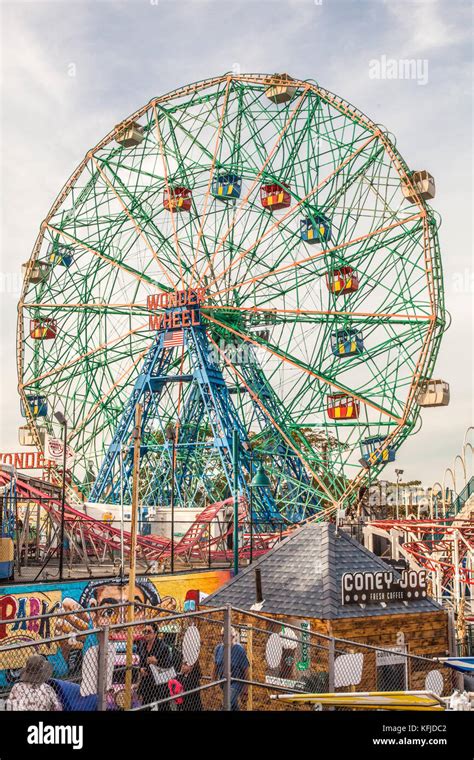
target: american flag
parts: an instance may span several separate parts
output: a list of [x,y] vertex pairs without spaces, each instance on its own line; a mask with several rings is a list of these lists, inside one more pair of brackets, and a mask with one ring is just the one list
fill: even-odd
[[176,330],[169,330],[165,332],[163,346],[165,348],[171,348],[177,346],[182,346],[184,342],[184,332],[181,328]]

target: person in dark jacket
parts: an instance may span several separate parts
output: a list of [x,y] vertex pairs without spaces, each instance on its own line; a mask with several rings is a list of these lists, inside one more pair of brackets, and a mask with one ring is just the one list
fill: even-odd
[[[173,664],[170,649],[159,637],[157,623],[146,623],[142,630],[143,639],[138,642],[137,652],[139,656],[141,672],[141,678],[138,691],[142,704],[147,705],[170,696],[168,681],[176,676]],[[169,701],[156,707],[161,711],[167,711],[171,709]]]
[[[202,674],[199,662],[198,660],[192,665],[183,660],[181,668],[181,675],[180,680],[183,686],[184,692],[199,688],[201,682]],[[184,711],[202,711],[203,709],[202,701],[200,692],[198,691],[183,697],[183,701],[181,709]]]

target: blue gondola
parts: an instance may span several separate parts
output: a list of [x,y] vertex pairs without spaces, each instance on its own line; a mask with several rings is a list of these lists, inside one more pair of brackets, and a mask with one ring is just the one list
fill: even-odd
[[300,236],[303,241],[309,244],[321,243],[327,243],[331,238],[331,225],[329,220],[323,215],[316,215],[313,217],[306,217],[300,221]]
[[364,349],[363,336],[360,330],[352,328],[344,328],[331,333],[331,345],[332,353],[338,357],[347,357],[362,354]]
[[50,247],[49,252],[49,261],[52,266],[58,264],[65,267],[70,267],[74,259],[74,254],[73,249],[69,246],[59,245],[55,244]]
[[212,193],[218,200],[230,200],[239,198],[241,193],[242,179],[239,175],[232,173],[217,175],[213,180],[212,187]]
[[362,440],[360,445],[362,456],[369,464],[391,462],[395,461],[396,455],[395,449],[389,445],[385,447],[383,445],[385,439],[381,436],[374,436]]
[[[27,400],[30,411],[33,417],[43,417],[47,416],[48,410],[48,406],[46,397],[35,395],[27,395]],[[26,418],[26,412],[25,407],[22,400],[20,403],[22,417]]]

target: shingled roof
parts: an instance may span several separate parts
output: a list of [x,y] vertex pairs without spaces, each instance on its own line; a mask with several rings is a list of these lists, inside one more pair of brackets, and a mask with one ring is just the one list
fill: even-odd
[[329,523],[308,524],[294,532],[257,561],[243,570],[218,590],[205,599],[204,605],[217,606],[227,604],[247,610],[255,603],[255,569],[260,567],[264,602],[261,608],[262,613],[268,612],[321,619],[380,616],[390,614],[430,612],[441,610],[440,605],[430,599],[391,602],[384,606],[374,603],[364,605],[342,605],[341,600],[342,575],[346,572],[394,571],[392,567],[368,550],[342,530],[336,531],[334,524]]

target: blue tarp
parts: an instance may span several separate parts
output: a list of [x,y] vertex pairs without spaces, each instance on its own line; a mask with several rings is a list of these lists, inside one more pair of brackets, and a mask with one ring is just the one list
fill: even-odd
[[56,679],[51,679],[49,682],[61,702],[64,711],[97,711],[97,695],[92,695],[84,697],[80,695],[80,685],[72,682]]
[[458,671],[470,673],[474,673],[474,657],[454,657],[450,658],[443,659],[443,663],[448,666]]

